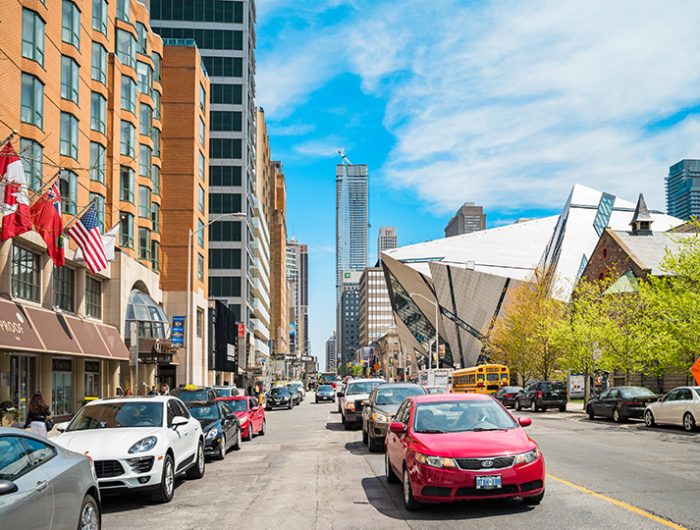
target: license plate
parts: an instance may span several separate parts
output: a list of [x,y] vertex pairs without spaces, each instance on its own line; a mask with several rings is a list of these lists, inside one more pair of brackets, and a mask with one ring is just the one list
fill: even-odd
[[487,476],[476,476],[476,489],[498,489],[502,487],[502,479],[501,475],[491,475]]

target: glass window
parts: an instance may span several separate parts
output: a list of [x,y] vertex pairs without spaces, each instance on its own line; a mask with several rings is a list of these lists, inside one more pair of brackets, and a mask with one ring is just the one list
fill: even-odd
[[150,106],[144,103],[140,103],[140,134],[148,136],[152,135],[152,110]]
[[220,222],[213,223],[210,228],[210,241],[235,241],[233,242],[241,241],[241,223],[238,221],[218,221]]
[[76,61],[71,58],[66,56],[61,56],[61,98],[72,101],[77,104],[79,101],[79,67]]
[[106,148],[102,144],[95,142],[90,142],[90,179],[97,182],[105,183]]
[[12,245],[12,292],[13,296],[27,300],[39,302],[41,281],[40,256],[35,253],[21,247]]
[[152,169],[153,194],[160,195],[161,189],[160,180],[160,175],[161,171],[159,166],[153,164]]
[[91,96],[91,129],[104,134],[106,133],[106,100],[100,93],[93,92]]
[[210,186],[241,186],[241,166],[213,166],[209,165],[209,182]]
[[151,219],[151,191],[148,187],[144,186],[139,186],[139,217]]
[[54,416],[63,415],[68,415],[73,413],[73,397],[72,374],[72,361],[68,359],[53,359],[52,382],[52,396],[51,411]]
[[200,84],[199,98],[199,102],[200,108],[203,112],[206,111],[206,92],[203,85]]
[[242,144],[240,139],[222,138],[210,138],[210,159],[217,158],[241,158],[242,148]]
[[34,191],[38,191],[42,187],[43,179],[43,149],[42,145],[30,139],[22,138],[20,141],[20,150],[23,154],[22,160],[24,165],[25,173],[29,185]]
[[43,110],[44,86],[38,78],[29,74],[23,73],[22,78],[21,109],[21,121],[38,127],[43,129]]
[[161,118],[161,93],[156,90],[154,90],[152,95],[154,103],[154,118],[158,120],[162,119]]
[[136,101],[137,97],[136,82],[131,78],[125,75],[122,75],[121,82],[122,87],[121,92],[121,108],[136,114]]
[[209,75],[215,77],[242,77],[243,69],[243,60],[239,57],[204,56],[203,55],[202,60]]
[[203,179],[205,174],[205,157],[204,155],[201,151],[197,154],[199,154],[199,158],[198,165],[199,176]]
[[153,79],[157,82],[161,82],[162,76],[162,60],[160,55],[156,52],[152,52],[151,56],[154,66],[154,74]]
[[76,202],[77,192],[77,174],[68,170],[61,170],[59,177],[59,187],[61,195],[61,201],[63,213],[71,214],[75,214],[77,210]]
[[125,21],[130,23],[130,0],[117,0],[117,18]]
[[97,397],[101,395],[100,388],[100,361],[85,361],[85,396],[93,396]]
[[126,31],[119,29],[116,30],[117,40],[117,47],[116,54],[122,64],[134,68],[136,67],[136,41],[132,34]]
[[158,241],[153,240],[151,243],[151,260],[152,268],[157,271],[160,270],[160,245]]
[[203,336],[204,320],[204,312],[201,308],[197,308],[196,313],[196,334],[197,338],[201,338]]
[[43,65],[44,63],[45,24],[36,12],[27,9],[23,9],[22,16],[22,56]]
[[120,200],[133,203],[134,201],[135,177],[133,169],[127,166],[120,166]]
[[89,192],[89,198],[90,202],[94,204],[98,220],[99,225],[102,232],[104,233],[105,219],[105,201],[103,196],[97,193]]
[[107,0],[93,0],[92,5],[92,28],[97,31],[107,36],[108,12],[108,7]]
[[160,233],[160,205],[155,202],[151,202],[151,218],[153,225],[153,231]]
[[14,481],[35,468],[54,457],[57,450],[40,441],[28,437],[11,435],[0,438],[0,455],[2,455],[0,462],[0,477],[5,480]]
[[146,228],[139,228],[139,258],[145,260],[150,260],[151,242],[151,231]]
[[198,219],[198,243],[200,247],[204,247],[205,231],[205,227],[204,222],[200,219]]
[[68,156],[76,160],[78,159],[78,120],[74,115],[65,112],[61,112],[60,117],[60,155]]
[[152,91],[152,71],[150,65],[139,61],[137,64],[137,71],[139,88],[140,92],[151,95]]
[[67,311],[74,311],[74,270],[66,266],[53,269],[53,302],[55,306]]
[[92,66],[91,70],[92,74],[92,79],[106,85],[107,75],[107,50],[100,44],[96,42],[92,42]]
[[152,152],[150,148],[146,145],[140,144],[139,149],[139,175],[144,177],[151,178],[152,156]]
[[127,212],[120,212],[120,246],[128,248],[133,248],[134,244],[133,239],[133,215]]
[[206,130],[204,121],[200,116],[199,121],[199,137],[201,145],[204,146],[205,144]]
[[134,125],[127,121],[123,120],[121,122],[120,149],[121,154],[130,157],[135,157],[135,129]]
[[210,127],[212,131],[242,131],[242,113],[237,111],[212,111],[210,115]]
[[80,45],[80,13],[76,5],[69,0],[63,0],[62,21],[62,41],[73,45],[79,49]]
[[209,249],[209,269],[241,269],[241,250],[239,249],[226,248],[222,249]]
[[148,47],[147,36],[147,30],[144,24],[137,22],[136,24],[136,28],[138,36],[138,51],[143,54],[147,54]]
[[200,213],[204,213],[205,205],[205,192],[204,188],[200,185],[198,187],[198,209]]
[[154,153],[153,151],[154,156],[160,158],[161,154],[161,144],[160,139],[161,137],[161,133],[159,129],[153,126],[152,133],[152,138],[154,146]]
[[211,84],[211,103],[236,104],[242,104],[242,85],[238,84]]
[[204,279],[204,256],[200,253],[199,255],[198,253],[197,268],[197,276],[199,281],[203,281]]
[[236,297],[241,295],[241,278],[237,277],[223,276],[225,277],[213,276],[209,276],[209,297]]
[[209,213],[232,213],[241,211],[241,195],[236,193],[211,193],[209,199]]

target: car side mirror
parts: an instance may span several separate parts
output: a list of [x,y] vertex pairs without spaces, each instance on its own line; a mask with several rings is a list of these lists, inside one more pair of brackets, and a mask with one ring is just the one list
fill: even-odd
[[56,429],[61,433],[65,432],[67,430],[69,423],[70,422],[63,422],[56,425]]
[[15,483],[7,480],[0,480],[0,496],[9,494],[17,492],[19,488]]
[[256,407],[251,407],[251,411],[257,411],[259,408],[259,406],[254,406]]
[[184,425],[188,423],[188,419],[182,416],[176,416],[171,420],[171,425],[176,428],[179,426]]
[[336,393],[337,397],[344,397],[344,392],[340,391]]
[[225,419],[229,420],[233,420],[237,417],[236,416],[234,413],[230,413],[225,416]]
[[389,429],[392,433],[399,434],[406,432],[406,426],[404,423],[397,421],[393,421],[390,425]]
[[368,407],[370,404],[368,400],[363,400],[361,403],[362,407],[365,408],[363,407]]
[[522,427],[527,427],[531,425],[532,423],[532,419],[528,417],[520,417],[518,420],[519,425]]

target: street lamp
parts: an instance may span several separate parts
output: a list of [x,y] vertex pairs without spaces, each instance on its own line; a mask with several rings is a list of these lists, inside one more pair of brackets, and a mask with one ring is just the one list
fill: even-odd
[[[435,342],[436,364],[436,368],[439,368],[439,307],[438,303],[419,293],[407,293],[413,297],[419,297],[423,299],[429,303],[435,306]],[[429,350],[429,369],[432,369],[432,357]]]
[[216,217],[196,230],[189,228],[188,235],[188,248],[187,271],[187,298],[186,321],[186,356],[185,363],[186,373],[185,384],[190,384],[191,349],[192,327],[191,314],[192,296],[191,292],[192,276],[192,253],[193,237],[214,223],[226,217],[245,218],[246,214],[242,212],[234,212],[222,214]]

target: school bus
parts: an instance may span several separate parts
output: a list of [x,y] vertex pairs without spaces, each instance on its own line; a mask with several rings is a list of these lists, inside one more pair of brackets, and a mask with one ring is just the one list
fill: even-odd
[[505,366],[496,364],[486,364],[457,370],[452,373],[452,393],[470,393],[493,394],[503,386],[508,386],[510,382],[509,368]]

